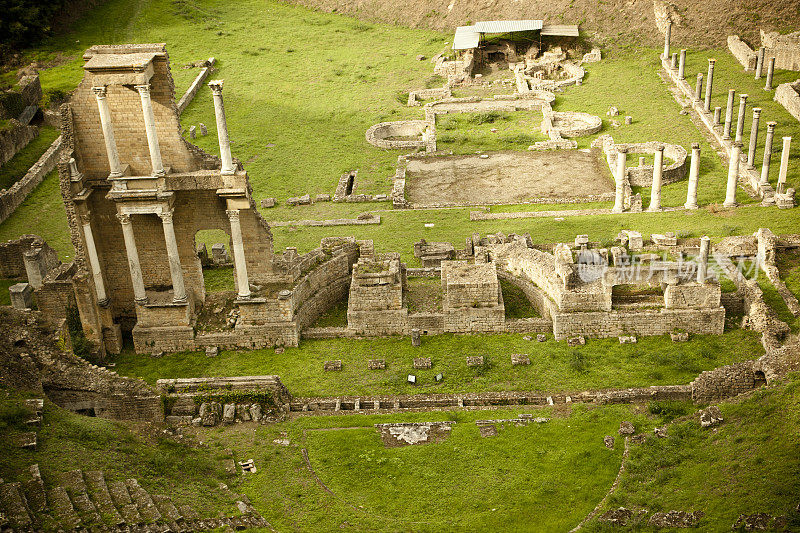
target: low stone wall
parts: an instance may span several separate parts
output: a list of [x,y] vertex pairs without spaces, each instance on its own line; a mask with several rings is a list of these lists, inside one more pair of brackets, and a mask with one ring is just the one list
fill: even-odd
[[727,37],[727,44],[730,52],[743,66],[745,71],[750,71],[755,70],[757,61],[757,53],[748,46],[745,42],[740,39],[738,35],[733,35]]
[[210,73],[215,63],[215,58],[211,57],[205,62],[205,66],[201,68],[199,73],[185,93],[178,102],[176,106],[179,116],[191,102]]
[[752,390],[755,386],[755,376],[753,368],[754,361],[747,361],[726,366],[709,371],[702,372],[692,383],[692,400],[697,403],[711,403]]
[[505,333],[539,333],[552,332],[552,323],[548,318],[531,317],[533,318],[514,319],[505,321]]
[[60,135],[56,140],[40,158],[19,181],[16,182],[11,188],[0,191],[0,223],[6,220],[27,197],[32,190],[41,183],[45,176],[57,166],[61,152],[62,138]]
[[781,35],[776,32],[766,32],[762,29],[760,33],[762,46],[766,48],[766,58],[775,57],[776,61],[775,66],[778,69],[800,71],[800,31],[785,35]]
[[419,106],[419,100],[432,99],[442,99],[451,97],[451,91],[449,86],[445,85],[444,87],[439,88],[423,89],[410,92],[407,103],[408,106]]
[[641,336],[651,336],[662,335],[677,331],[684,331],[696,334],[722,335],[724,328],[725,309],[720,307],[709,309],[672,309],[624,311],[611,310],[613,311],[557,313],[553,314],[553,331],[556,339],[560,340],[579,335],[598,338],[604,338],[630,335]]
[[28,234],[7,242],[0,243],[0,278],[11,279],[27,279],[27,275],[23,257],[23,253],[34,247],[34,243],[40,243],[44,246],[44,241],[37,235]]
[[786,83],[778,85],[775,91],[774,100],[779,103],[793,116],[800,122],[800,79],[795,82],[793,83]]
[[[424,120],[405,120],[407,121],[386,122],[375,124],[367,130],[365,135],[367,142],[377,147],[387,149],[413,149],[424,148],[426,145],[426,130],[432,125]],[[418,137],[417,139],[409,140],[397,140],[389,139],[392,137]]]
[[552,121],[552,127],[558,130],[562,137],[570,138],[586,136],[594,134],[600,131],[602,127],[602,119],[598,116],[592,115],[588,113],[578,112],[553,112]]
[[[629,154],[645,153],[654,154],[658,145],[664,145],[664,157],[673,160],[673,163],[664,166],[662,178],[662,185],[670,184],[685,179],[687,175],[687,151],[680,145],[661,143],[654,141],[642,143],[610,143],[604,143],[603,147],[606,154],[606,158],[613,175],[615,168],[617,148],[622,147],[627,148]],[[626,172],[631,186],[651,187],[653,177],[653,165],[644,165],[646,166],[627,167]]]
[[15,119],[10,119],[10,128],[0,131],[0,166],[6,163],[32,140],[38,135],[38,128],[32,126],[24,125]]
[[531,303],[543,319],[550,324],[549,330],[552,330],[552,322],[550,318],[554,308],[554,304],[543,290],[538,287],[531,281],[500,268],[497,269],[498,278],[512,284],[524,292],[527,298]]

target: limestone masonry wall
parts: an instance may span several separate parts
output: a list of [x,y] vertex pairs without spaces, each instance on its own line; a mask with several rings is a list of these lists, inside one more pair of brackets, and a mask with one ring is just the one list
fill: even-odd
[[727,38],[728,49],[731,53],[743,66],[746,71],[750,71],[755,70],[757,61],[757,53],[748,46],[745,42],[740,39],[738,35],[732,35]]
[[34,165],[30,168],[26,174],[9,189],[0,190],[0,223],[6,220],[27,197],[30,192],[39,185],[47,174],[55,168],[59,160],[61,153],[61,137],[59,137],[45,152]]
[[776,32],[766,32],[762,29],[760,32],[762,46],[766,47],[765,56],[765,61],[773,56],[776,59],[775,68],[779,69],[800,71],[800,31],[785,35],[781,35]]
[[753,367],[754,361],[746,361],[703,372],[692,382],[692,400],[697,403],[711,403],[746,392],[754,388],[755,382]]
[[0,166],[6,163],[32,140],[38,135],[38,130],[35,126],[23,125],[15,119],[11,119],[9,128],[0,131]]
[[800,79],[795,82],[791,83],[786,83],[778,85],[775,91],[774,100],[779,103],[793,116],[800,122]]

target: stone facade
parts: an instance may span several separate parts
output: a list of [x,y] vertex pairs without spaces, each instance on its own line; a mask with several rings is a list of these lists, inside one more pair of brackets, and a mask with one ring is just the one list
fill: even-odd
[[762,29],[760,32],[762,46],[766,48],[765,55],[765,63],[770,57],[775,57],[775,68],[786,70],[800,71],[800,31],[784,35],[774,32],[766,32]]
[[9,127],[0,131],[0,166],[6,163],[32,140],[38,135],[38,128],[31,126],[22,124],[14,118],[11,118]]
[[786,83],[778,85],[775,91],[774,100],[779,103],[793,116],[800,122],[800,80],[793,83]]
[[361,335],[390,335],[406,333],[408,327],[408,310],[405,304],[403,292],[407,285],[405,267],[399,260],[399,255],[392,254],[386,257],[373,259],[363,257],[354,265],[348,300],[348,328]]
[[461,261],[442,261],[442,277],[444,324],[445,331],[454,332],[504,332],[505,314],[502,293],[497,276],[496,267],[493,263],[469,263]]
[[756,69],[757,53],[753,50],[743,41],[736,34],[731,36],[728,36],[727,41],[728,48],[731,53],[744,67],[745,71],[752,71]]

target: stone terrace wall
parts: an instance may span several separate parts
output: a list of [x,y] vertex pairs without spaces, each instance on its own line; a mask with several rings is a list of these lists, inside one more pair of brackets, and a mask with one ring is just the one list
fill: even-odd
[[774,100],[779,103],[793,116],[800,122],[800,80],[793,83],[786,83],[778,85],[775,91]]
[[744,67],[745,71],[750,71],[755,70],[757,61],[757,53],[750,48],[745,42],[740,39],[738,35],[732,35],[727,38],[728,49],[731,53]]
[[27,279],[27,275],[22,254],[34,247],[34,243],[45,245],[41,237],[30,234],[24,235],[14,240],[8,241],[0,244],[0,278],[13,279]]
[[15,119],[10,120],[11,125],[9,129],[0,131],[0,166],[6,163],[32,140],[38,135],[38,128],[31,126],[22,124]]
[[697,403],[711,403],[752,390],[755,386],[754,367],[754,361],[746,361],[703,372],[692,382],[692,400]]
[[689,310],[664,309],[649,311],[645,310],[627,311],[557,313],[553,315],[553,331],[557,340],[579,335],[602,338],[628,335],[645,336],[653,336],[666,334],[679,330],[697,334],[708,334],[719,335],[723,333],[725,312],[723,307],[713,309]]
[[55,168],[59,160],[61,154],[62,138],[59,136],[56,140],[22,178],[18,181],[9,189],[0,191],[0,223],[6,220],[27,197],[30,192],[39,185],[47,174]]
[[800,69],[800,31],[785,35],[781,35],[776,32],[766,32],[762,29],[760,32],[762,45],[766,48],[765,58],[775,57],[776,61],[775,67],[779,69],[799,71]]
[[498,269],[498,278],[512,284],[522,290],[528,299],[543,319],[551,323],[552,330],[552,322],[550,318],[554,310],[554,303],[550,300],[545,292],[529,280],[519,276],[516,276],[509,272],[502,269]]

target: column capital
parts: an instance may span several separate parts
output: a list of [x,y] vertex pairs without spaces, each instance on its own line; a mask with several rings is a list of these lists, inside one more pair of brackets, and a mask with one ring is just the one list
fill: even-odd
[[746,101],[749,96],[748,94],[744,93],[739,95],[740,99],[740,101]]
[[97,99],[102,99],[106,98],[107,94],[107,86],[94,86],[92,87],[91,88],[92,92],[94,93]]
[[150,95],[151,85],[149,84],[144,84],[140,85],[134,85],[134,88],[138,91],[140,95],[144,96],[148,96]]
[[698,142],[693,142],[691,145],[692,150],[700,150],[700,143]]
[[615,147],[617,152],[623,154],[627,153],[628,152],[628,148],[624,146],[619,146]]
[[654,148],[656,152],[663,152],[665,148],[665,146],[666,145],[658,143],[660,144],[656,144]]
[[208,83],[208,85],[212,91],[213,95],[218,96],[222,94],[224,80],[220,79],[218,80],[213,80]]
[[786,136],[782,137],[783,142],[791,142],[792,138],[791,136]]
[[229,218],[232,222],[235,221],[239,221],[240,214],[240,210],[226,210],[226,213]]
[[130,225],[131,223],[131,219],[129,214],[125,213],[117,213],[115,216],[122,225]]
[[767,125],[768,131],[774,131],[775,127],[777,126],[777,122],[771,121],[766,123],[768,124]]
[[171,224],[173,221],[174,209],[169,209],[171,210],[166,210],[159,213],[158,214],[159,218],[161,218],[162,222]]
[[91,220],[91,212],[89,211],[85,211],[87,212],[78,215],[80,219],[81,224],[85,226],[90,224]]
[[716,60],[715,58],[708,58],[707,60],[710,66],[713,66],[715,64]]
[[762,108],[756,107],[754,107],[752,111],[753,111],[753,113],[754,117],[758,117],[760,116],[762,112]]

